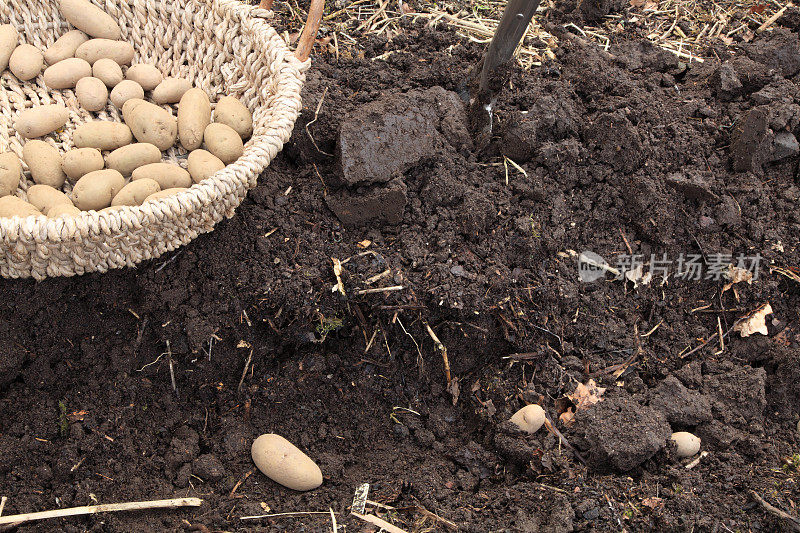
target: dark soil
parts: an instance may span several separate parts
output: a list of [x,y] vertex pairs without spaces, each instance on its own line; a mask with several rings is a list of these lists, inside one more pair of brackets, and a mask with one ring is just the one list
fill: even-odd
[[[119,501],[198,495],[206,501],[198,510],[122,513],[46,521],[17,531],[176,531],[188,524],[226,531],[330,531],[330,516],[314,514],[240,522],[245,515],[334,509],[349,531],[376,531],[346,513],[358,484],[371,483],[370,499],[402,509],[385,516],[411,531],[447,530],[411,509],[418,504],[469,531],[788,531],[788,526],[752,502],[751,488],[777,507],[798,515],[798,417],[800,413],[800,283],[769,269],[800,267],[800,188],[797,181],[800,86],[797,34],[780,27],[750,44],[715,50],[720,59],[690,66],[630,34],[607,53],[566,33],[553,61],[526,72],[515,70],[498,99],[493,143],[476,155],[458,94],[483,50],[452,33],[407,23],[392,42],[365,37],[360,49],[316,56],[304,91],[305,107],[292,139],[233,217],[179,251],[131,269],[77,278],[0,282],[0,495],[9,497],[4,514]],[[698,254],[705,273],[720,254],[762,255],[759,279],[723,292],[724,279],[685,280],[657,274],[649,284],[618,281],[579,282],[575,251],[593,250],[613,265],[628,248],[646,258]],[[326,477],[322,487],[308,493],[292,492],[251,471],[250,442],[266,431],[283,434],[317,461]],[[588,465],[551,433],[521,434],[505,421],[525,403],[540,403]],[[764,302],[770,302],[769,335],[730,335],[690,351]],[[577,412],[570,428],[557,421],[576,385],[593,379],[607,389],[602,402]],[[665,442],[671,430],[700,435],[707,455],[689,470]],[[446,347],[454,383],[446,387],[442,358],[426,328],[427,324]],[[346,168],[373,146],[380,157],[372,170]],[[406,130],[377,144],[369,135],[386,130],[389,116]],[[334,258],[342,262],[344,295],[335,291]],[[397,286],[403,289],[359,294],[359,290]],[[503,152],[526,171],[503,165]]]

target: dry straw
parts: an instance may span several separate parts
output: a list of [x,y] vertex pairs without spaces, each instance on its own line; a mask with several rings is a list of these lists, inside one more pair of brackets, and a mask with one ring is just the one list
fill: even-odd
[[[156,64],[165,75],[187,77],[215,100],[224,95],[238,96],[254,115],[254,133],[240,159],[189,190],[145,205],[101,213],[90,211],[77,216],[52,219],[44,216],[0,218],[0,275],[7,278],[68,276],[131,266],[182,246],[201,234],[212,230],[217,222],[232,215],[258,177],[289,138],[301,106],[300,93],[308,66],[309,41],[313,42],[316,26],[306,25],[304,50],[296,57],[268,22],[273,12],[243,4],[236,0],[92,0],[118,21],[122,29],[122,39],[132,43],[136,51],[135,62]],[[120,112],[111,105],[94,117],[79,106],[73,91],[54,91],[45,87],[41,76],[30,82],[20,82],[8,71],[0,78],[0,152],[12,151],[21,156],[24,141],[12,127],[19,112],[34,106],[58,103],[70,108],[70,119],[65,128],[46,139],[63,153],[72,148],[72,134],[76,126],[92,119],[122,121]],[[58,11],[58,0],[3,0],[0,4],[0,24],[10,23],[18,29],[22,40],[44,50],[70,28]],[[175,147],[167,153],[168,160],[185,164],[185,151]],[[27,175],[16,194],[25,200],[27,188],[33,184]]]

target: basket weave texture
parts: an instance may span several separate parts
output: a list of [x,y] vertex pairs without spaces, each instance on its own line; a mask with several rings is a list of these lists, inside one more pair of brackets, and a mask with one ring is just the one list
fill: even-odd
[[[0,218],[0,276],[7,278],[69,276],[130,266],[180,247],[204,232],[209,232],[224,217],[230,217],[262,172],[288,140],[301,107],[300,93],[310,61],[300,62],[266,20],[272,13],[232,0],[91,0],[119,22],[123,40],[132,43],[136,52],[134,63],[148,63],[157,66],[165,76],[186,77],[209,94],[213,103],[226,94],[236,96],[252,111],[255,130],[239,160],[185,192],[143,205],[101,213],[89,211],[73,217],[48,218],[44,216]],[[42,75],[29,82],[20,82],[7,70],[0,79],[0,152],[12,151],[21,157],[24,140],[13,128],[18,112],[34,106],[58,103],[68,106],[71,118],[64,129],[43,139],[64,153],[73,147],[72,135],[76,126],[90,120],[110,120],[123,122],[120,111],[111,105],[96,115],[81,109],[72,90],[56,91],[46,88]],[[0,24],[12,23],[18,30],[22,41],[44,50],[71,28],[59,13],[57,0],[0,0]],[[185,167],[186,151],[176,146],[167,153],[167,159]],[[25,176],[16,194],[25,200],[27,188],[33,184],[25,166]]]

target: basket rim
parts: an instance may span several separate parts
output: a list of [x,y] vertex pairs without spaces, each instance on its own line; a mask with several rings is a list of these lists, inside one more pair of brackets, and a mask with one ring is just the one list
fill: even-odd
[[[103,212],[92,210],[83,211],[79,214],[54,218],[43,214],[26,216],[0,217],[0,242],[17,241],[27,237],[39,236],[51,242],[66,240],[75,241],[75,230],[85,226],[87,232],[81,232],[81,238],[109,233],[112,227],[115,234],[134,230],[151,221],[154,216],[158,219],[166,217],[167,211],[186,216],[200,206],[213,204],[220,200],[225,194],[229,194],[242,183],[246,183],[263,172],[275,155],[270,153],[270,141],[277,142],[279,151],[292,132],[282,134],[278,127],[268,133],[254,136],[247,142],[242,157],[198,183],[194,183],[186,190],[136,206],[115,206],[114,210]],[[299,110],[287,102],[286,96],[299,98],[305,72],[310,66],[310,60],[301,61],[294,56],[285,42],[265,19],[271,17],[273,13],[235,0],[212,0],[212,5],[230,13],[232,22],[240,26],[248,26],[255,50],[277,49],[277,56],[282,67],[275,71],[279,86],[292,88],[291,93],[284,93],[271,105],[273,124],[288,116],[297,116]]]

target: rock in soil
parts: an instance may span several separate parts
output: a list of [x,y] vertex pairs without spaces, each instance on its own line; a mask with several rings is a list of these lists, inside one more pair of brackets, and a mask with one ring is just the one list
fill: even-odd
[[667,438],[673,433],[666,418],[660,411],[643,405],[631,397],[621,394],[620,396],[608,398],[576,413],[573,426],[569,429],[568,436],[571,443],[584,453],[587,460],[594,469],[601,472],[617,471],[626,472],[642,464],[665,446]]
[[384,185],[377,185],[352,192],[347,189],[341,189],[327,195],[325,199],[328,206],[346,228],[355,228],[373,222],[378,223],[397,224],[402,221],[404,210],[408,201],[406,185],[402,179],[398,177]]

